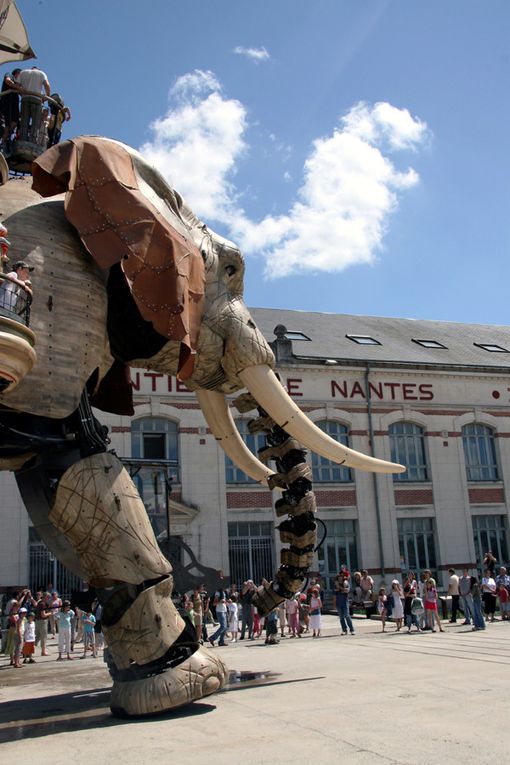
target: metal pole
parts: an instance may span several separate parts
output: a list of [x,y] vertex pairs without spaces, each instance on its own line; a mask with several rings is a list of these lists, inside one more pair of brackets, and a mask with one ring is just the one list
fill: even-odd
[[[385,575],[385,565],[382,535],[382,529],[380,507],[379,491],[377,477],[377,473],[372,473],[377,526],[379,554],[380,558],[382,579]],[[367,406],[368,426],[371,451],[371,456],[375,457],[374,431],[373,427],[371,399],[369,380],[370,370],[370,366],[367,364],[364,378]]]

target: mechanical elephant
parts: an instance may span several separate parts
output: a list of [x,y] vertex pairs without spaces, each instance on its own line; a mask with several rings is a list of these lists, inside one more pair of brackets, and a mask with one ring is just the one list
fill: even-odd
[[[258,609],[267,611],[300,589],[312,560],[316,538],[311,474],[305,460],[305,447],[337,463],[373,472],[400,472],[403,467],[357,453],[330,438],[307,419],[286,393],[275,374],[273,353],[243,303],[244,262],[238,247],[214,233],[196,217],[176,191],[132,149],[105,138],[83,137],[54,146],[33,164],[33,188],[27,180],[10,180],[0,188],[0,212],[17,255],[34,265],[34,296],[30,326],[36,341],[25,366],[12,364],[13,342],[21,355],[30,338],[19,336],[12,316],[0,317],[0,468],[15,472],[25,504],[43,540],[66,565],[96,587],[103,605],[103,623],[113,681],[111,707],[115,714],[135,716],[164,711],[220,690],[228,674],[222,661],[211,651],[199,645],[171,600],[171,567],[160,551],[135,487],[118,459],[108,449],[107,434],[94,415],[91,407],[122,414],[131,414],[131,390],[126,372],[130,365],[180,377],[196,395],[210,429],[229,457],[246,473],[264,485],[283,489],[275,513],[290,516],[279,525],[282,540],[291,546],[282,551],[282,563],[273,580],[256,594]],[[225,396],[246,389],[235,403],[241,411],[259,410],[249,426],[266,434],[267,447],[262,454],[252,455],[238,434]]]

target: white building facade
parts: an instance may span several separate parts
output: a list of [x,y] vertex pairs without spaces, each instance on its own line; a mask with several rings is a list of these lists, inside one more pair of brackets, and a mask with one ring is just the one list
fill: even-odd
[[[444,585],[448,568],[480,568],[485,553],[490,549],[501,564],[508,563],[510,460],[510,330],[506,328],[256,309],[253,317],[275,349],[281,382],[310,419],[333,437],[362,452],[407,465],[407,473],[397,476],[355,472],[310,454],[319,518],[318,539],[327,534],[313,564],[329,588],[342,563],[352,570],[365,567],[377,581],[388,581],[408,570],[431,569]],[[273,505],[279,495],[251,481],[226,458],[209,431],[194,394],[174,378],[142,370],[132,370],[135,416],[130,418],[97,413],[110,430],[111,446],[121,458],[153,460],[152,468],[131,469],[157,533],[183,540],[200,562],[236,580],[269,578],[278,565],[280,548]],[[34,571],[45,547],[33,537],[12,474],[1,475],[2,514],[0,545],[0,586],[43,585],[43,569]],[[253,450],[264,446],[264,437],[248,435],[247,421],[256,414],[236,417],[240,432]]]

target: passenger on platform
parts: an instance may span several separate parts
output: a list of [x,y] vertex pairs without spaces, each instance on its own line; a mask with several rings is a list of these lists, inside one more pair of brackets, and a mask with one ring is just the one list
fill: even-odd
[[48,148],[59,143],[61,138],[63,123],[69,121],[71,118],[71,113],[69,108],[65,106],[60,94],[56,93],[51,95],[51,101],[49,101],[50,119],[48,133],[49,137],[48,144]]
[[19,76],[19,83],[22,89],[21,104],[21,114],[20,137],[22,141],[27,141],[36,144],[42,116],[42,93],[49,97],[51,91],[48,79],[46,73],[35,66],[30,69],[22,70]]
[[9,260],[8,256],[8,252],[11,242],[6,238],[8,233],[7,228],[0,222],[0,259],[1,267],[5,267]]
[[26,299],[20,299],[24,298],[26,293],[31,297],[32,293],[31,285],[29,279],[29,273],[35,269],[23,261],[18,261],[13,265],[12,270],[5,275],[6,277],[0,284],[0,307],[12,312],[19,313],[23,310],[26,305]]
[[4,128],[2,138],[2,145],[4,149],[8,147],[12,135],[16,130],[18,126],[20,114],[19,103],[19,97],[21,88],[19,82],[19,76],[22,70],[18,68],[13,70],[11,74],[5,74],[0,91],[5,94],[0,97],[0,113],[3,117],[4,123]]

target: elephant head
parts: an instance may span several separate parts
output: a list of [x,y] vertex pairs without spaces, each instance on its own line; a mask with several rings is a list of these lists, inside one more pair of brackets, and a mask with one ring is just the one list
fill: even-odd
[[[246,388],[260,407],[280,426],[303,445],[333,462],[368,471],[387,473],[404,471],[402,466],[358,453],[332,439],[307,418],[287,394],[274,373],[275,360],[271,349],[253,320],[243,300],[244,262],[241,252],[234,244],[216,234],[197,218],[177,192],[135,150],[108,139],[84,137],[53,147],[34,163],[34,188],[46,197],[67,190],[64,206],[67,218],[76,228],[82,241],[106,274],[112,264],[119,263],[142,317],[149,320],[161,340],[158,350],[148,358],[129,358],[130,365],[181,377],[196,394],[211,431],[232,460],[255,480],[266,483],[272,472],[249,451],[240,437],[224,395]],[[25,401],[34,384],[20,387],[18,398],[13,395],[14,408],[39,413],[36,407]],[[148,279],[157,295],[157,311],[138,286]],[[177,283],[172,304],[160,286],[171,275]],[[53,232],[40,260],[57,258]],[[166,255],[169,227],[178,241],[170,263]],[[44,264],[39,277],[48,272],[56,305],[55,271]],[[109,197],[114,209],[109,209],[105,187],[112,179],[116,185]],[[69,240],[68,249],[76,248],[76,260],[83,259],[78,241]],[[83,370],[92,370],[91,351],[88,347]],[[41,327],[48,322],[48,308],[41,304]],[[74,220],[70,198],[74,194],[78,220]],[[88,153],[93,158],[86,168],[79,162]],[[40,215],[50,215],[51,209],[40,204]],[[184,345],[192,363],[182,363]],[[100,291],[105,281],[95,281],[95,289]],[[144,247],[145,259],[142,269],[140,254]],[[61,357],[72,354],[72,350],[63,349]],[[25,221],[21,215],[19,231]]]

